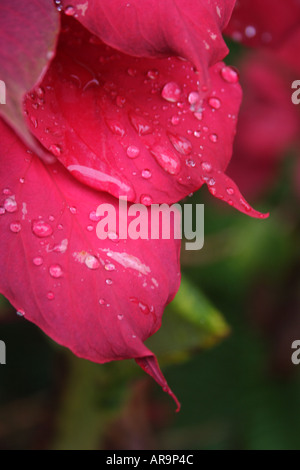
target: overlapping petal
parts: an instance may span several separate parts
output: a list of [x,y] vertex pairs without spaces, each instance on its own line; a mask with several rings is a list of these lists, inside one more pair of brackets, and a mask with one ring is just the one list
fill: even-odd
[[[159,328],[164,307],[172,300],[178,288],[180,279],[179,266],[180,241],[172,238],[165,240],[135,240],[118,238],[118,229],[112,232],[107,240],[100,240],[96,233],[98,218],[96,213],[98,205],[109,204],[119,216],[118,201],[109,195],[95,191],[79,183],[58,163],[47,167],[36,157],[29,153],[13,132],[0,120],[1,150],[0,183],[0,228],[1,232],[0,263],[0,291],[25,318],[33,322],[57,342],[69,348],[79,356],[100,363],[119,359],[134,358],[168,393],[172,394],[160,370],[154,355],[142,343]],[[128,212],[121,211],[123,218]]]
[[28,2],[23,2],[19,0],[11,0],[7,2],[1,2],[0,13],[0,79],[5,85],[5,105],[1,99],[0,110],[0,115],[11,125],[21,138],[37,152],[39,156],[48,161],[54,160],[52,156],[41,147],[32,137],[25,124],[22,109],[23,95],[30,90],[44,75],[49,62],[54,54],[60,26],[59,14],[48,0],[32,0]]
[[[259,216],[245,201],[232,181],[223,174],[230,160],[241,96],[237,71],[220,63],[209,69],[213,88],[207,95],[207,88],[202,88],[204,99],[198,91],[201,86],[197,72],[189,62],[174,58],[164,59],[137,59],[118,52],[98,41],[73,20],[65,29],[58,47],[57,56],[38,91],[28,96],[25,105],[31,131],[65,166],[79,180],[97,189],[108,192],[117,197],[126,197],[131,201],[147,204],[176,202],[199,188],[206,183],[213,194],[251,216]],[[43,94],[44,104],[38,105],[38,94]]]
[[197,68],[203,81],[208,80],[208,67],[223,59],[227,55],[228,51],[222,36],[222,31],[229,20],[236,0],[166,0],[162,1],[152,0],[104,0],[100,1],[96,0],[74,0],[71,7],[67,0],[62,0],[66,14],[73,15],[87,28],[107,44],[116,49],[130,55],[138,57],[165,57],[174,55],[183,57],[191,61]]

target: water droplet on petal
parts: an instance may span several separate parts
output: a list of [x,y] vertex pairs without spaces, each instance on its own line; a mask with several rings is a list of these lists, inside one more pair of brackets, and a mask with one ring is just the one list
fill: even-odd
[[150,170],[146,169],[145,168],[142,172],[142,176],[144,179],[148,179],[151,178],[152,174]]
[[64,11],[64,13],[68,16],[74,16],[75,14],[75,8],[72,6],[70,5],[66,7]]
[[114,271],[116,268],[114,264],[113,263],[109,263],[104,266],[104,267],[106,271]]
[[0,215],[4,215],[5,213],[6,212],[4,207],[0,207]]
[[161,94],[162,98],[169,102],[178,102],[181,96],[181,89],[177,83],[175,82],[168,82],[164,87]]
[[111,131],[113,133],[116,135],[123,137],[125,134],[125,129],[120,122],[119,122],[115,120],[106,120],[106,123],[108,127]]
[[118,320],[120,320],[121,321],[124,317],[124,315],[120,314],[118,315],[117,316]]
[[60,156],[62,151],[60,146],[55,144],[53,144],[49,146],[49,150],[54,156],[58,157]]
[[215,134],[211,134],[209,137],[210,141],[214,143],[216,143],[218,140],[218,136]]
[[190,141],[184,137],[180,135],[169,133],[168,132],[168,136],[170,141],[176,150],[183,155],[188,155],[191,153],[192,149],[192,145]]
[[69,209],[71,213],[71,214],[75,215],[77,213],[77,209],[74,207],[70,207]]
[[19,233],[21,230],[21,224],[19,222],[15,222],[10,224],[10,228],[11,232],[15,233]]
[[212,166],[211,164],[207,162],[203,162],[201,165],[202,169],[207,172],[210,172],[212,170]]
[[153,131],[152,127],[146,119],[133,113],[130,113],[129,116],[130,121],[132,125],[138,134],[141,136],[147,135],[152,133]]
[[53,231],[52,227],[47,223],[41,220],[34,220],[32,223],[32,230],[35,235],[40,238],[44,238],[48,237],[52,235]]
[[179,173],[181,168],[181,163],[179,158],[175,153],[170,150],[159,145],[157,145],[152,148],[150,148],[150,152],[155,158],[158,164],[168,173],[172,175],[175,175]]
[[153,200],[150,195],[144,195],[146,194],[142,195],[141,194],[140,200],[141,204],[145,205],[146,206],[150,206],[153,202]]
[[48,292],[47,295],[47,299],[50,300],[54,300],[55,296],[53,292]]
[[105,301],[105,300],[101,298],[99,301],[99,304],[103,306],[103,304],[104,306],[106,302]]
[[232,67],[228,66],[226,66],[221,69],[221,75],[225,82],[226,81],[228,83],[233,83],[231,84],[238,83],[239,79],[239,74],[237,70]]
[[18,208],[15,198],[15,196],[11,196],[6,199],[5,199],[4,203],[4,207],[7,212],[12,213],[16,212]]
[[211,108],[217,110],[221,108],[221,103],[220,99],[215,97],[210,97],[212,98],[209,98],[208,102]]
[[156,79],[157,78],[159,74],[158,70],[153,69],[155,70],[149,70],[147,73],[147,77],[151,79],[152,80]]
[[100,263],[98,259],[95,256],[91,255],[87,255],[85,259],[85,263],[88,268],[94,270],[98,269],[100,267]]
[[20,309],[16,312],[18,316],[23,317],[25,316],[25,311],[21,309]]
[[106,279],[106,281],[105,281],[107,285],[112,285],[113,281],[110,279]]
[[233,188],[230,187],[226,189],[226,191],[229,195],[233,195],[234,193],[235,192]]
[[194,91],[192,92],[188,95],[188,100],[191,105],[193,105],[197,104],[200,100],[200,96],[198,92]]
[[33,260],[33,264],[38,267],[42,265],[43,263],[43,258],[41,257],[35,257]]
[[128,157],[133,159],[138,157],[140,153],[140,151],[138,147],[131,145],[127,148],[127,150],[126,152]]
[[50,266],[49,271],[50,275],[54,278],[58,278],[62,277],[63,274],[61,266],[57,264],[58,265],[54,265]]
[[180,120],[179,116],[178,115],[174,115],[173,117],[172,115],[171,121],[172,125],[176,126],[177,125],[179,124]]
[[96,222],[100,221],[101,217],[97,215],[96,211],[92,211],[89,215],[90,220]]

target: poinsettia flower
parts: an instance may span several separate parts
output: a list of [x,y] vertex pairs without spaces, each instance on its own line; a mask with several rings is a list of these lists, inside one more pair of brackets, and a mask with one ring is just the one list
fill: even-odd
[[228,26],[225,31],[231,38],[248,46],[255,47],[262,46],[260,47],[277,48],[282,44],[300,23],[300,4],[298,0],[264,0],[263,2],[259,0],[237,0],[231,19]]
[[[176,202],[205,183],[212,194],[249,215],[264,217],[249,206],[232,180],[224,173],[230,160],[241,96],[237,71],[219,61],[227,51],[220,33],[229,18],[234,2],[230,0],[186,2],[171,2],[164,8],[149,0],[143,12],[138,2],[96,2],[90,1],[71,5],[56,1],[59,10],[65,9],[58,41],[56,34],[57,16],[45,26],[44,47],[35,49],[23,59],[21,45],[15,62],[23,67],[7,67],[4,78],[8,85],[8,104],[1,108],[1,114],[19,135],[43,160],[55,157],[51,165],[30,154],[6,124],[0,122],[1,148],[0,191],[1,269],[0,290],[25,317],[40,326],[48,335],[80,356],[100,363],[116,359],[133,358],[167,391],[172,394],[151,351],[144,346],[144,341],[159,328],[164,307],[174,296],[179,286],[179,241],[167,240],[98,240],[95,228],[95,211],[100,204],[111,203],[118,214],[118,197],[149,205],[155,202]],[[20,1],[12,0],[13,8],[4,10],[16,43],[30,46],[27,24],[13,22],[15,14],[26,10]],[[38,18],[54,6],[48,2],[33,2],[39,15],[30,25],[29,32],[39,30]],[[6,55],[0,55],[0,65],[16,51],[8,33]],[[20,117],[20,101],[25,91],[29,91],[22,102],[26,127]],[[41,66],[28,69],[32,55]],[[21,81],[24,68],[30,78]]]
[[145,340],[159,329],[164,308],[173,298],[179,286],[180,278],[179,262],[180,242],[171,236],[169,240],[136,240],[118,238],[118,231],[112,232],[106,240],[100,240],[97,236],[97,209],[100,204],[111,204],[119,218],[118,201],[105,193],[100,193],[79,183],[58,163],[48,166],[31,154],[8,127],[0,120],[1,147],[0,188],[0,209],[1,239],[0,262],[1,270],[0,291],[25,318],[36,324],[54,340],[68,347],[78,356],[100,363],[116,360],[132,358],[168,392],[172,394],[160,370],[154,355],[144,344]]

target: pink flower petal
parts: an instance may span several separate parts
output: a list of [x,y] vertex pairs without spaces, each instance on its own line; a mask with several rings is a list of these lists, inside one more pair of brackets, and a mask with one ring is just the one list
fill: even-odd
[[190,61],[197,67],[202,80],[208,78],[207,70],[209,66],[221,60],[227,55],[228,51],[221,33],[228,22],[236,0],[165,0],[161,1],[153,0],[104,0],[100,1],[94,0],[73,0],[71,9],[68,0],[63,0],[66,14],[74,16],[88,29],[108,45],[124,53],[138,57],[165,57],[173,55],[184,57]]
[[39,82],[42,78],[50,61],[53,57],[60,25],[58,13],[49,0],[33,0],[26,2],[18,0],[1,1],[0,28],[1,47],[0,52],[0,78],[6,85],[6,101],[5,105],[0,98],[0,114],[14,129],[22,139],[46,161],[53,161],[53,157],[41,147],[31,135],[24,121],[22,105],[24,94]]
[[[117,197],[126,197],[131,201],[147,204],[176,202],[207,183],[210,188],[215,177],[219,196],[226,201],[233,201],[227,195],[223,172],[230,161],[241,95],[237,72],[220,62],[210,69],[212,88],[201,87],[198,74],[190,63],[176,58],[162,59],[137,59],[118,52],[108,46],[94,43],[90,34],[73,21],[72,28],[66,28],[59,45],[57,56],[42,84],[45,103],[37,107],[37,98],[34,94],[25,100],[29,126],[34,135],[55,155],[76,178],[96,189],[108,192]],[[233,206],[245,213],[244,205],[239,202],[242,198],[236,187],[237,196]],[[256,212],[251,210],[248,215],[257,216]]]
[[0,217],[1,235],[0,264],[1,268],[0,291],[25,318],[36,324],[55,341],[71,349],[76,355],[98,363],[129,358],[134,358],[169,394],[173,396],[159,368],[154,354],[142,343],[159,329],[164,308],[173,298],[180,283],[179,261],[180,240],[146,240],[118,239],[116,231],[107,240],[100,240],[97,236],[97,207],[102,204],[110,204],[119,217],[118,201],[109,195],[95,191],[79,183],[59,163],[45,167],[41,160],[31,155],[6,125],[0,120],[1,152],[0,181]]

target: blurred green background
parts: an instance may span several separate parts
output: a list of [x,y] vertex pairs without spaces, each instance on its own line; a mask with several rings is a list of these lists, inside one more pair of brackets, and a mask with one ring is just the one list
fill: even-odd
[[[268,220],[254,220],[216,201],[203,188],[185,203],[205,203],[205,246],[200,252],[182,252],[183,281],[179,293],[164,315],[162,329],[146,342],[156,354],[170,386],[182,404],[181,413],[175,413],[175,405],[169,397],[130,360],[99,366],[77,358],[51,341],[36,327],[17,315],[4,299],[0,297],[0,338],[7,344],[7,365],[0,366],[0,449],[176,449],[300,449],[300,368],[291,363],[291,343],[300,337],[300,227],[299,204],[291,185],[295,160],[292,155],[284,159],[277,183],[256,203],[254,208],[271,213]],[[239,49],[235,48],[228,62],[235,64]]]

